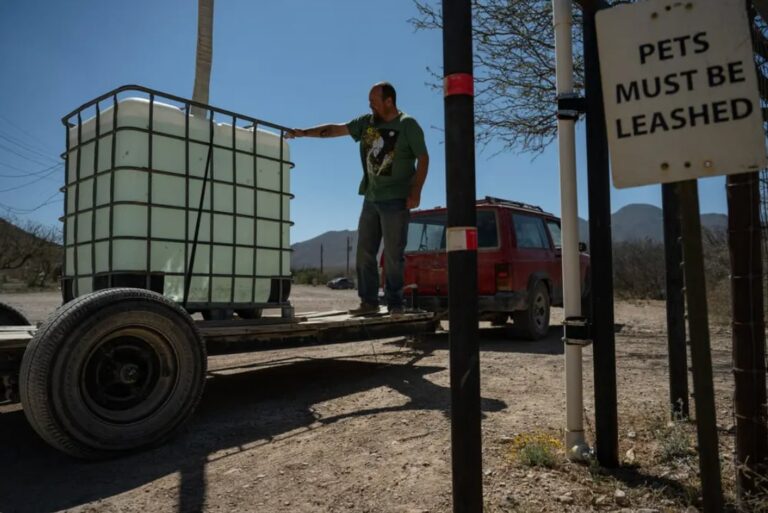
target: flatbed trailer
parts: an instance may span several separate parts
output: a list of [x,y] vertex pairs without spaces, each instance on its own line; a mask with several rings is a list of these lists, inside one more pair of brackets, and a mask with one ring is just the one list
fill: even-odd
[[33,326],[17,312],[0,303],[0,325],[0,334],[0,405],[21,401],[27,419],[40,436],[56,448],[77,457],[93,459],[110,457],[158,444],[170,436],[191,416],[202,394],[209,355],[252,352],[269,349],[307,346],[432,333],[440,322],[433,312],[411,311],[399,316],[389,316],[383,308],[378,314],[358,318],[344,311],[311,312],[289,318],[275,317],[206,321],[195,320],[179,305],[156,293],[142,289],[121,288],[98,291],[64,304],[39,327]]

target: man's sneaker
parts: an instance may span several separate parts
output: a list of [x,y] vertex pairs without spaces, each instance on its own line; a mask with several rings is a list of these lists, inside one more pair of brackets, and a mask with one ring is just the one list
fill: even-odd
[[360,316],[373,314],[379,312],[379,307],[378,305],[362,302],[361,302],[358,308],[353,309],[349,310],[349,314],[356,316]]
[[388,308],[389,314],[392,317],[400,317],[404,315],[405,315],[405,311],[403,307],[401,306],[394,306]]

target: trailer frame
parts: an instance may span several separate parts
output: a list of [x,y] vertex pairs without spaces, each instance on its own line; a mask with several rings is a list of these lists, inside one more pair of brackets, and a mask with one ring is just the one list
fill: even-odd
[[32,325],[22,317],[5,322],[17,322],[16,326],[0,326],[0,405],[20,402],[31,426],[51,446],[73,456],[86,459],[108,458],[158,445],[171,436],[191,417],[203,393],[208,371],[208,358],[214,355],[257,352],[404,336],[419,336],[434,332],[439,325],[439,317],[431,312],[412,310],[401,315],[389,316],[383,306],[376,315],[354,316],[345,311],[310,312],[296,317],[270,316],[257,319],[195,320],[177,303],[155,292],[144,289],[118,288],[92,292],[61,306],[40,326]]

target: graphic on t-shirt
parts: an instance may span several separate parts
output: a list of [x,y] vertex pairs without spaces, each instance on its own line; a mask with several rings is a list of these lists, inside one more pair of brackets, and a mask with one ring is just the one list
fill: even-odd
[[369,175],[378,176],[391,176],[395,147],[399,134],[398,130],[388,129],[379,129],[372,127],[368,127],[363,136],[363,150],[366,157],[366,170]]

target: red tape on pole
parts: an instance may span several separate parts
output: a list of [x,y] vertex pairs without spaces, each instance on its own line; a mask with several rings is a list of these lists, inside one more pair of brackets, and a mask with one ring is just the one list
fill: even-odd
[[476,251],[478,247],[477,227],[447,227],[446,248],[448,252],[455,251]]
[[444,77],[444,97],[455,95],[463,95],[474,96],[473,75],[466,73],[454,73]]

